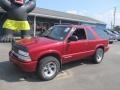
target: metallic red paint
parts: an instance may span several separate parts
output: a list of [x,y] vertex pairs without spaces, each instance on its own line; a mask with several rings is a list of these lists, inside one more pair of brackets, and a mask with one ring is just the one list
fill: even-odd
[[26,72],[32,72],[36,71],[37,61],[26,62],[22,62],[21,60],[17,58],[10,52],[9,54],[10,56],[9,61],[10,59],[10,62],[14,64],[22,70]]
[[72,29],[79,28],[84,28],[86,30],[90,30],[92,32],[96,39],[94,40],[83,40],[68,42],[68,39],[73,31],[73,30],[70,31],[68,35],[64,41],[60,41],[49,39],[44,37],[28,39],[24,39],[17,42],[17,44],[23,45],[23,46],[27,47],[29,53],[31,58],[31,62],[22,62],[17,58],[13,57],[11,53],[10,56],[10,61],[12,62],[21,68],[22,70],[30,72],[36,71],[37,63],[39,62],[40,58],[41,58],[46,55],[54,55],[58,57],[59,57],[61,64],[76,60],[85,58],[93,55],[98,47],[100,47],[104,48],[104,51],[108,51],[109,47],[108,46],[108,40],[106,39],[101,39],[97,34],[92,28],[93,27],[88,26],[72,25],[67,25],[65,26],[72,27]]

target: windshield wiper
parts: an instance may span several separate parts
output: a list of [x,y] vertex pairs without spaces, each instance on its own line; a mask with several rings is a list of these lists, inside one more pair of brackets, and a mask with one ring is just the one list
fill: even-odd
[[40,37],[44,37],[53,39],[53,38],[47,35],[43,35]]

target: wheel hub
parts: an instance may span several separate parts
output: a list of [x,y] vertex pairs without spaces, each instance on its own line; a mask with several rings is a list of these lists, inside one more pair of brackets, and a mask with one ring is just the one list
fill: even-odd
[[99,49],[97,52],[97,56],[96,57],[98,62],[100,62],[102,60],[103,56],[103,50]]
[[44,73],[45,77],[49,77],[53,76],[56,72],[56,68],[57,68],[56,64],[54,62],[50,62],[46,64],[43,68],[43,75]]

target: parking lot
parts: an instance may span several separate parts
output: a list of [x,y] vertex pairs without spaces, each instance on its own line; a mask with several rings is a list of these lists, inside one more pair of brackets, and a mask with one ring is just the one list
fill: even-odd
[[21,71],[15,67],[9,62],[8,53],[10,49],[11,45],[10,44],[0,43],[0,90],[120,90],[120,42],[115,42],[115,43],[110,45],[110,50],[105,55],[104,60],[101,64],[95,65],[97,64],[92,64],[90,61],[86,60],[82,62],[79,61],[70,63],[63,66],[63,70],[54,80],[45,82],[44,81],[40,81],[35,75],[34,73],[26,73]]

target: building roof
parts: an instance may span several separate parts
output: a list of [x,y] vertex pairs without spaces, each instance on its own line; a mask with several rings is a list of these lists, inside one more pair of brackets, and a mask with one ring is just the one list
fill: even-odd
[[[75,21],[80,22],[84,22],[96,24],[105,24],[105,23],[95,19],[85,16],[73,14],[63,12],[52,10],[41,8],[35,8],[29,15],[37,16],[51,18],[64,20]],[[1,8],[0,8],[0,12],[6,12]]]

